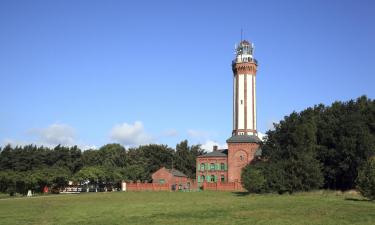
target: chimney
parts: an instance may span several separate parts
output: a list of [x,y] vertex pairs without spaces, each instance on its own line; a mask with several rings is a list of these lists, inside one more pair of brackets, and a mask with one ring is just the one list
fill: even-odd
[[218,146],[216,145],[213,146],[213,151],[217,151],[218,150]]

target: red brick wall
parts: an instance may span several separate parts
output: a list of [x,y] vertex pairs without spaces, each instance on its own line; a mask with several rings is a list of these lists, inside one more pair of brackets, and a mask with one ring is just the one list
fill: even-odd
[[165,184],[166,183],[173,184],[187,184],[188,182],[192,183],[192,180],[187,177],[181,177],[173,176],[166,168],[162,167],[161,169],[152,174],[152,182],[155,183],[160,183],[160,179],[164,179]]
[[169,184],[165,184],[147,183],[127,183],[126,186],[126,190],[129,191],[168,191],[170,190],[170,186]]
[[175,181],[173,175],[165,168],[163,167],[157,171],[156,172],[152,174],[152,182],[155,183],[159,183],[160,178],[161,179],[164,179],[164,182],[167,183],[174,183]]
[[[127,183],[126,186],[126,191],[169,191],[173,190],[171,188],[172,184],[168,184],[146,183],[141,183],[137,182],[139,183]],[[244,191],[243,186],[242,188],[241,183],[237,182],[222,183],[220,182],[214,183],[204,182],[202,185],[202,189],[204,190],[219,191]],[[197,190],[198,188],[197,183],[192,182],[194,183],[191,183],[190,190]],[[178,191],[178,189],[175,190]]]
[[237,182],[233,182],[223,183],[219,182],[215,183],[210,183],[204,182],[202,186],[203,190],[220,191],[244,191],[246,190],[242,187],[241,183]]
[[196,175],[196,180],[198,183],[198,176],[202,177],[200,176],[204,175],[206,177],[208,176],[215,175],[217,176],[219,181],[220,181],[221,177],[221,175],[224,175],[225,181],[225,183],[228,179],[228,175],[227,171],[219,169],[220,170],[210,170],[206,168],[205,169],[204,171],[201,171],[200,168],[201,163],[204,163],[206,165],[208,164],[209,168],[211,163],[217,164],[215,163],[218,163],[220,167],[221,162],[222,163],[226,164],[226,168],[228,168],[228,166],[227,157],[207,157],[199,156],[201,157],[197,157],[196,162],[197,162]]
[[255,143],[228,143],[228,182],[240,182],[241,180],[241,172],[243,167],[244,167],[254,159],[254,155],[259,146],[259,144]]

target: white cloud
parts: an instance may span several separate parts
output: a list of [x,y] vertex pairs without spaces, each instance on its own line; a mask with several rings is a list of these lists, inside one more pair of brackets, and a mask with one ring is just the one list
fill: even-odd
[[17,140],[9,138],[3,139],[1,143],[4,146],[8,144],[15,146],[23,146],[32,144],[39,146],[44,146],[52,148],[60,144],[61,145],[70,147],[71,146],[77,145],[80,149],[84,150],[89,149],[97,149],[97,146],[93,145],[88,145],[76,139],[76,133],[74,128],[66,124],[55,123],[43,128],[36,128],[28,130],[26,133],[27,136],[25,138],[29,141],[21,140]]
[[171,137],[176,136],[178,135],[178,131],[174,129],[167,129],[169,130],[165,130],[162,134],[161,136]]
[[153,142],[153,137],[145,132],[142,121],[136,121],[134,124],[130,124],[126,123],[115,125],[112,129],[110,133],[110,138],[115,141],[125,145],[126,146],[134,146],[146,144]]
[[2,145],[5,146],[9,144],[12,146],[22,146],[26,145],[31,144],[31,143],[24,141],[16,140],[9,138],[5,138],[4,140],[3,138]]
[[38,137],[37,138],[36,142],[42,145],[51,146],[55,146],[60,144],[65,146],[69,146],[74,145],[76,141],[75,138],[76,138],[75,131],[71,126],[65,124],[55,123],[45,128],[33,129],[27,132],[31,135]]
[[263,138],[268,136],[264,133],[258,131],[258,136],[263,142]]
[[215,141],[211,140],[205,140],[207,141],[203,144],[201,144],[201,148],[207,151],[207,152],[211,152],[213,149],[213,147],[214,145],[218,146],[218,149],[225,149],[227,148],[227,144],[221,144]]
[[94,149],[98,149],[99,148],[95,145],[80,144],[78,144],[78,147],[82,150]]
[[274,120],[271,120],[267,121],[267,122],[266,126],[267,130],[274,130],[275,129],[274,124],[274,123],[278,123],[279,121]]

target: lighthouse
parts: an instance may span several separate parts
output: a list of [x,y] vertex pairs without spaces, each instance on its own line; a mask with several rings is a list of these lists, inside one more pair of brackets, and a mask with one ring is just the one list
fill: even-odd
[[236,58],[232,61],[233,79],[233,128],[232,135],[253,135],[257,136],[257,132],[256,107],[256,83],[257,61],[253,55],[254,49],[254,45],[246,40],[242,40],[235,49]]
[[235,48],[235,57],[232,62],[233,80],[233,125],[232,136],[227,140],[228,148],[228,182],[240,182],[242,169],[257,156],[261,154],[260,145],[261,141],[258,137],[257,130],[256,107],[256,76],[258,63],[253,54],[254,52],[254,45],[246,40],[242,40]]
[[[262,152],[260,145],[261,141],[258,137],[257,132],[256,107],[256,74],[258,64],[253,55],[254,45],[245,40],[241,40],[239,44],[235,48],[235,57],[232,62],[233,78],[233,125],[232,134],[230,138],[226,140],[229,149],[219,149],[215,145],[212,151],[197,157],[196,162],[196,178],[199,185],[203,185],[206,182],[218,182],[222,183],[231,182],[241,182],[241,173],[243,168],[253,160],[260,157]],[[232,94],[228,91],[228,95]]]

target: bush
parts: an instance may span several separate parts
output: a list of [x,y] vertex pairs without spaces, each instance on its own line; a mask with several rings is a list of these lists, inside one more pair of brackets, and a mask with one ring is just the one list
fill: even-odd
[[371,200],[375,200],[375,156],[368,159],[365,163],[359,170],[357,180],[356,179],[357,187],[358,189],[363,196]]
[[262,168],[258,168],[250,165],[247,165],[243,170],[241,175],[241,179],[243,187],[249,192],[256,193],[260,193],[264,192],[265,188],[266,180],[263,173]]

